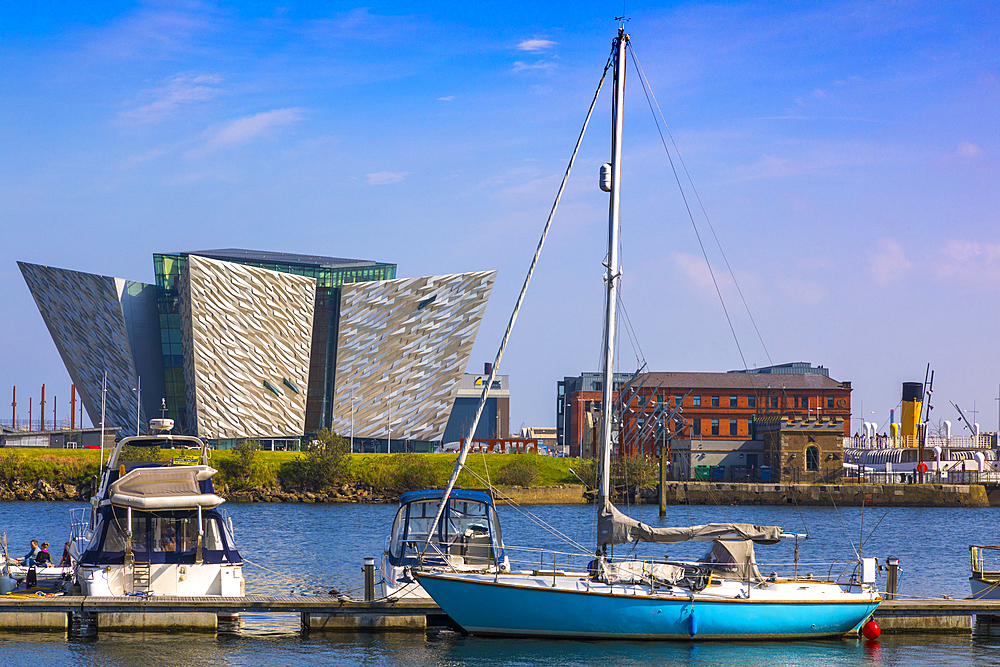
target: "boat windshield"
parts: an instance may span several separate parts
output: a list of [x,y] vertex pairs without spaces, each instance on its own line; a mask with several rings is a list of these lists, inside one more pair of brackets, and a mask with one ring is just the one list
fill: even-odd
[[[502,541],[495,511],[486,503],[472,500],[450,499],[445,517],[439,526],[436,536],[425,555],[439,559],[444,554],[462,557],[467,564],[486,564],[495,559],[501,558]],[[437,512],[439,500],[429,499],[408,503],[400,508],[395,519],[390,537],[389,554],[392,560],[398,562],[406,561],[415,563],[428,539],[428,533]]]
[[[136,554],[138,560],[158,562],[194,562],[198,540],[198,522],[196,513],[188,512],[160,515],[136,512],[132,522],[131,551]],[[88,549],[85,560],[103,563],[119,562],[124,557],[127,543],[127,520],[123,513],[109,512],[103,526]],[[220,562],[236,559],[237,553],[224,537],[225,527],[220,524],[220,517],[208,515],[204,517],[202,541],[203,554],[206,562]]]

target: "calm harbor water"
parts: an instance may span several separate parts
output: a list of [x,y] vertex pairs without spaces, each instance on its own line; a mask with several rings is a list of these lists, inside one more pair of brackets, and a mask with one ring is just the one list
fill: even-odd
[[[465,637],[449,631],[409,634],[369,635],[359,634],[298,636],[296,616],[280,615],[247,615],[245,631],[239,635],[101,634],[96,638],[66,640],[60,636],[0,634],[0,659],[4,664],[117,665],[326,665],[532,665],[541,664],[630,666],[656,664],[703,665],[989,665],[1000,663],[1000,637],[886,637],[877,643],[837,640],[784,643],[702,643],[686,644],[505,640]],[[801,571],[827,572],[812,561],[850,558],[863,539],[865,556],[899,556],[903,570],[900,593],[912,596],[968,595],[969,544],[995,544],[1000,509],[866,508],[863,532],[860,508],[728,507],[668,507],[667,519],[659,520],[655,505],[628,509],[631,515],[651,525],[685,525],[725,520],[782,525],[787,531],[809,533],[810,538],[800,544]],[[234,521],[238,546],[248,563],[245,569],[248,594],[322,593],[333,588],[354,592],[361,587],[361,560],[366,556],[379,557],[396,508],[389,505],[234,504],[226,506]],[[52,542],[54,551],[66,540],[69,510],[79,503],[0,503],[0,530],[6,532],[12,555],[21,556],[31,538]],[[594,541],[594,509],[586,506],[537,506],[526,508],[588,548]],[[569,552],[568,546],[539,527],[533,519],[507,506],[499,508],[506,543]],[[785,543],[756,550],[763,571],[787,569],[793,558],[793,545]],[[639,555],[699,557],[705,544],[649,545]]]

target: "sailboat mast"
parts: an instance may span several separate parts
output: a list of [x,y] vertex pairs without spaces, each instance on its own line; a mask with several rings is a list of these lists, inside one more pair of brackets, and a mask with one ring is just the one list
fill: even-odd
[[624,33],[624,27],[620,26],[616,44],[616,54],[614,68],[614,97],[612,113],[613,135],[612,139],[611,188],[606,283],[605,348],[603,356],[602,419],[600,459],[600,489],[599,508],[610,499],[610,467],[613,421],[614,357],[616,325],[616,309],[619,283],[621,274],[618,255],[619,237],[620,195],[625,74],[626,62],[625,53],[627,38]]

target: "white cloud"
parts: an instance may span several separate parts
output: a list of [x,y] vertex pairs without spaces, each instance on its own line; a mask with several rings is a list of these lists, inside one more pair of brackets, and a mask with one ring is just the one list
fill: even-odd
[[[756,297],[750,297],[750,303],[779,300],[809,304],[820,303],[830,292],[820,281],[803,277],[811,274],[811,270],[829,268],[829,262],[823,257],[812,257],[785,271],[769,270],[766,277],[758,273],[737,270],[739,283],[744,294],[756,293]],[[715,280],[702,256],[677,251],[670,254],[668,261],[688,284],[702,293],[704,298],[713,300],[718,298],[715,285],[718,280],[718,287],[730,307],[740,304],[733,277],[724,267],[713,265]]]
[[714,282],[710,270],[702,257],[682,252],[672,252],[669,257],[670,263],[684,276],[692,283],[699,288],[704,289],[710,288],[714,291]]
[[521,61],[517,61],[513,64],[512,69],[513,72],[518,72],[528,70],[548,70],[556,68],[558,66],[555,62],[542,60],[540,60],[533,63],[528,63]]
[[437,98],[437,101],[446,101],[446,102],[455,100],[457,96],[452,95],[448,96],[446,96]]
[[522,51],[535,52],[541,51],[555,46],[557,43],[549,40],[536,38],[522,41],[518,44],[517,48]]
[[979,146],[966,140],[960,144],[955,154],[959,157],[969,158],[973,158],[979,155],[983,149]]
[[149,123],[159,121],[182,106],[209,100],[219,94],[219,89],[210,85],[220,83],[223,78],[213,75],[199,74],[201,75],[179,74],[166,80],[165,84],[144,94],[143,97],[152,97],[152,101],[120,114],[120,118],[137,123]]
[[963,280],[973,284],[992,283],[1000,282],[1000,244],[978,242],[959,240],[949,240],[942,249],[943,259],[938,268],[939,275],[944,278]]
[[403,181],[410,172],[395,172],[381,171],[383,172],[378,172],[366,174],[366,183],[370,185],[382,185],[395,183]]
[[904,249],[894,238],[882,238],[877,241],[878,248],[870,260],[870,268],[874,279],[877,283],[884,284],[893,282],[900,279],[912,266],[912,262],[906,257]]
[[206,133],[207,139],[204,149],[208,151],[248,143],[269,133],[276,128],[298,122],[303,116],[303,110],[299,108],[289,108],[264,112],[234,120],[213,131]]

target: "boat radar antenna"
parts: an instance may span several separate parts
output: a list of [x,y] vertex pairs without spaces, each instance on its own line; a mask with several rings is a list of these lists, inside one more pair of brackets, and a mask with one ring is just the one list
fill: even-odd
[[174,424],[174,420],[161,418],[162,419],[154,419],[149,422],[150,430],[159,433],[172,431]]

